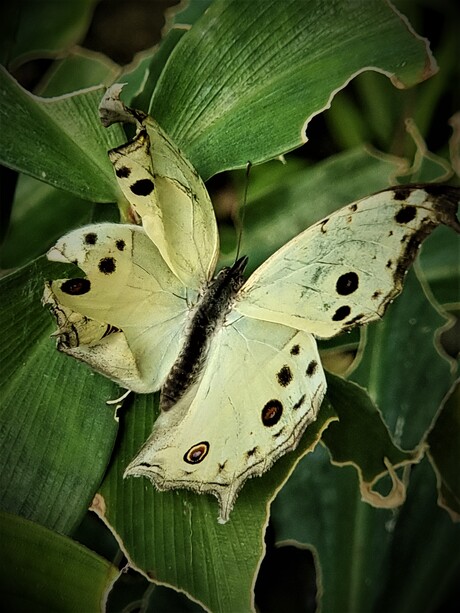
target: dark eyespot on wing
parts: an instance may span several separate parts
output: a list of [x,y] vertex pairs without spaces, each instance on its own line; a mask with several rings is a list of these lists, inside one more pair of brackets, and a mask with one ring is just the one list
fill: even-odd
[[304,403],[306,398],[306,394],[303,394],[299,399],[293,406],[292,408],[295,410],[296,410],[301,407]]
[[98,267],[100,271],[101,272],[105,274],[112,274],[116,269],[116,262],[114,258],[112,257],[105,257],[107,258],[102,258],[99,262]]
[[72,295],[83,295],[89,292],[91,288],[91,284],[88,278],[76,278],[74,279],[69,279],[61,284],[61,291],[67,294]]
[[311,360],[307,367],[306,371],[306,375],[309,377],[313,376],[317,370],[318,366],[318,364],[316,360]]
[[277,378],[278,382],[282,387],[286,387],[291,382],[293,377],[292,372],[289,366],[285,365],[284,365],[277,374]]
[[197,464],[204,460],[208,453],[210,446],[208,441],[203,441],[193,446],[184,454],[183,458],[186,463],[193,464]]
[[351,310],[349,306],[345,305],[338,308],[332,317],[333,322],[334,321],[341,321],[347,317],[350,314]]
[[300,347],[297,343],[296,345],[292,346],[290,352],[291,355],[299,355],[300,351]]
[[263,425],[267,427],[271,427],[275,425],[280,419],[282,415],[283,409],[282,403],[276,399],[272,399],[266,403],[262,410],[261,415]]
[[133,194],[140,196],[149,196],[154,189],[154,185],[152,180],[148,178],[145,179],[140,179],[131,185],[130,184],[130,189]]
[[338,294],[343,295],[348,295],[356,291],[359,285],[359,278],[357,273],[353,272],[349,272],[341,275],[338,279],[336,283],[336,290]]
[[95,245],[97,242],[98,237],[96,233],[92,232],[85,234],[84,236],[84,240],[85,244],[90,245]]
[[416,216],[417,210],[415,206],[410,205],[400,209],[395,215],[395,219],[397,223],[404,224],[408,223],[413,220]]
[[120,239],[116,241],[116,247],[119,251],[123,251],[125,249],[126,245],[125,241],[122,239]]
[[131,169],[126,166],[121,166],[115,170],[117,178],[127,178],[129,177],[131,173]]

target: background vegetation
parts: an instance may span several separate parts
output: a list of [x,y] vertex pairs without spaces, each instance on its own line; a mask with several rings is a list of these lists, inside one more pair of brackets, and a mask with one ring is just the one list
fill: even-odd
[[[105,401],[118,395],[118,387],[54,350],[52,320],[40,303],[44,280],[70,273],[42,256],[61,234],[86,222],[123,219],[124,209],[106,151],[127,138],[119,126],[104,130],[96,112],[106,85],[125,81],[124,101],[151,113],[181,147],[208,183],[220,225],[223,264],[234,258],[235,224],[243,198],[245,161],[264,162],[251,170],[242,244],[252,268],[311,223],[347,203],[397,182],[446,180],[459,185],[460,152],[458,8],[454,2],[396,2],[418,34],[428,37],[440,70],[435,74],[426,46],[385,2],[192,0],[186,9],[168,17],[157,47],[165,2],[128,2],[81,0],[68,3],[24,1],[2,7],[0,98],[2,183],[1,308],[0,509],[2,593],[11,610],[107,611],[250,611],[313,611],[319,602],[323,611],[440,611],[458,602],[460,567],[460,513],[458,388],[455,383],[458,349],[458,239],[446,228],[439,228],[427,242],[403,292],[380,324],[322,345],[322,357],[332,373],[320,422],[337,413],[341,419],[311,454],[315,433],[310,427],[297,451],[284,457],[265,476],[246,483],[228,524],[218,526],[216,500],[184,491],[157,493],[143,480],[121,480],[123,469],[150,432],[156,409],[156,396],[130,398],[116,419]],[[379,476],[379,491],[387,496],[390,489],[381,458],[389,457],[407,491],[406,503],[395,509],[377,508],[361,500],[363,489]],[[270,160],[284,154],[287,164]]]

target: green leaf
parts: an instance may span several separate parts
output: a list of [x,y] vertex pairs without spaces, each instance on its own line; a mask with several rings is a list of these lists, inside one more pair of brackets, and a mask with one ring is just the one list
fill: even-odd
[[281,458],[264,476],[247,481],[240,493],[228,523],[224,525],[217,523],[218,505],[214,497],[192,493],[186,490],[159,492],[144,478],[122,480],[124,469],[151,432],[154,416],[154,396],[136,397],[126,414],[122,426],[125,433],[101,488],[95,509],[123,543],[123,547],[131,565],[153,581],[175,587],[214,612],[250,611],[253,600],[252,588],[264,549],[264,536],[269,504],[289,475],[298,459],[315,445],[322,431],[333,417],[330,407],[324,403],[317,421],[308,428],[296,451]]
[[124,136],[121,127],[114,126],[108,130],[102,127],[98,114],[98,106],[104,93],[102,88],[83,91],[71,96],[65,96],[49,100],[35,96],[24,90],[0,65],[0,89],[2,96],[0,103],[0,120],[2,124],[0,161],[7,166],[25,173],[86,200],[101,202],[116,202],[119,196],[116,180],[107,153],[109,149],[123,142]]
[[378,0],[349,3],[334,0],[325,7],[321,0],[306,2],[266,0],[256,0],[250,3],[239,0],[217,0],[176,46],[159,80],[152,99],[150,112],[188,156],[203,177],[207,178],[220,170],[245,166],[248,160],[255,163],[267,160],[297,147],[305,141],[304,128],[310,119],[329,105],[331,96],[359,72],[371,69],[386,73],[400,87],[410,86],[433,73],[433,63],[423,40],[415,36],[408,26],[390,6]]
[[454,304],[460,302],[460,285],[458,280],[460,273],[458,236],[446,227],[440,227],[424,242],[420,256],[420,264],[427,282],[437,301],[441,304]]
[[36,57],[55,55],[63,52],[78,42],[84,35],[89,25],[94,6],[97,0],[75,0],[71,2],[57,2],[53,0],[18,0],[14,2],[2,3],[2,14],[0,24],[0,40],[3,44],[0,48],[0,62],[13,70],[26,61]]
[[458,443],[460,439],[460,386],[458,380],[456,385],[446,398],[427,437],[429,448],[428,455],[437,477],[438,497],[438,504],[448,512],[453,521],[460,521],[460,477],[458,469],[460,462],[460,447]]
[[[365,501],[378,507],[392,508],[401,505],[405,497],[405,485],[395,474],[395,469],[420,460],[420,453],[406,452],[395,446],[378,410],[362,387],[329,374],[327,395],[340,420],[330,425],[323,435],[322,441],[328,447],[333,462],[339,465],[350,464],[354,465],[358,472],[361,496]],[[384,496],[372,488],[381,477],[388,475],[389,471],[392,481],[392,490]]]
[[75,91],[102,85],[107,86],[111,85],[121,73],[121,67],[102,54],[85,49],[75,48],[62,59],[54,62],[34,92],[38,95],[47,97],[60,96],[64,94],[70,94]]
[[378,613],[411,613],[415,611],[423,611],[429,613],[454,610],[458,601],[458,578],[460,574],[460,525],[452,523],[450,517],[436,505],[436,488],[434,474],[428,462],[425,458],[421,463],[412,469],[407,501],[398,514],[386,525],[391,538],[391,543],[386,555],[384,571],[376,585],[376,604],[374,610]]
[[351,378],[368,389],[370,395],[381,411],[396,443],[406,449],[413,449],[422,441],[447,391],[453,382],[449,361],[440,352],[436,346],[436,333],[446,320],[426,295],[415,273],[412,269],[406,276],[404,291],[389,308],[381,322],[367,327],[367,339],[361,354],[361,359]]
[[55,533],[37,524],[19,517],[0,512],[0,540],[2,544],[2,554],[0,558],[0,584],[3,603],[9,611],[33,611],[37,613],[56,611],[67,613],[102,611],[108,592],[119,573],[117,569],[102,558],[66,537]]
[[51,317],[40,303],[44,280],[62,272],[63,268],[40,259],[15,273],[1,280],[2,301],[0,305],[0,317],[2,336],[0,356],[2,369],[0,417],[0,508],[9,512],[16,513],[63,533],[70,533],[81,519],[92,499],[108,463],[116,435],[117,425],[113,418],[113,411],[104,402],[118,393],[116,386],[107,380],[96,376],[89,368],[57,352],[50,335],[54,328]]
[[392,511],[385,509],[377,509],[361,501],[356,474],[353,468],[346,466],[339,468],[331,464],[329,455],[322,445],[318,445],[315,452],[302,460],[272,505],[272,522],[278,543],[295,541],[309,546],[314,552],[317,575],[318,607],[325,611],[349,613],[363,613],[371,610],[376,590],[380,584],[385,549],[390,536],[385,524],[392,519]]
[[92,217],[93,206],[89,202],[82,200],[26,175],[20,175],[18,180],[9,227],[0,252],[0,267],[6,269],[18,267],[43,254],[51,247],[58,238],[71,229],[90,222]]

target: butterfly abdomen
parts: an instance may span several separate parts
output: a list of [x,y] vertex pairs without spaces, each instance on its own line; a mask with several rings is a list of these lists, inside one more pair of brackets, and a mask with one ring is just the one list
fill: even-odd
[[247,263],[247,257],[242,257],[231,267],[224,268],[207,287],[197,304],[193,313],[184,344],[164,383],[161,392],[160,408],[167,411],[183,396],[186,391],[196,380],[203,366],[212,334],[222,324],[234,297],[244,282],[244,270]]

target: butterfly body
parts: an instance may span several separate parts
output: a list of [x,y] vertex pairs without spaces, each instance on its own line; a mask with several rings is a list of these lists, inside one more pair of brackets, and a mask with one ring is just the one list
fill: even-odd
[[243,282],[245,257],[213,278],[219,247],[216,221],[207,191],[193,168],[153,120],[126,109],[113,89],[105,103],[110,109],[108,119],[139,122],[137,138],[109,153],[121,190],[142,220],[143,227],[119,224],[100,224],[76,230],[61,238],[47,256],[51,259],[76,263],[87,276],[53,281],[46,284],[44,302],[50,306],[58,324],[58,348],[131,390],[145,394],[162,389],[160,412],[150,437],[126,469],[125,475],[149,478],[158,489],[186,488],[218,497],[221,521],[227,521],[240,488],[248,478],[263,474],[280,456],[296,447],[305,429],[316,419],[327,386],[315,338],[328,338],[362,324],[378,320],[401,289],[404,277],[424,238],[441,222],[459,231],[456,213],[460,189],[431,185],[401,186],[382,191],[340,209],[292,239]]
[[222,325],[224,317],[230,309],[231,302],[242,285],[244,281],[243,271],[247,263],[247,257],[238,260],[234,266],[225,268],[209,283],[200,299],[195,306],[184,344],[161,389],[160,406],[161,410],[167,410],[172,407],[196,379],[203,365],[209,343],[217,326]]

